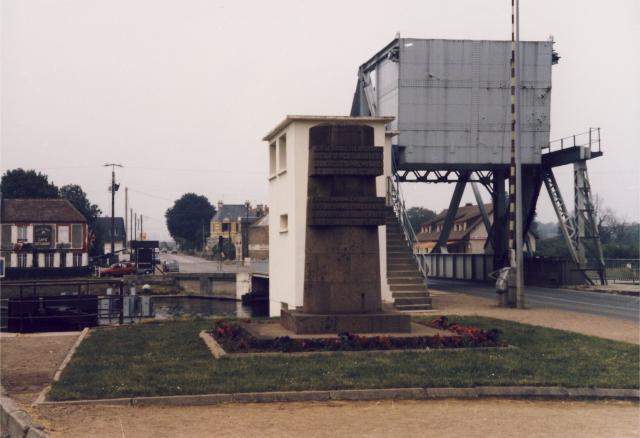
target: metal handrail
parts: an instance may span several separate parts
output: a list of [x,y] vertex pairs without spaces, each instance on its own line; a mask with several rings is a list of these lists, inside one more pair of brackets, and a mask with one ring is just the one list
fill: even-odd
[[549,149],[550,153],[555,145],[559,145],[559,149],[555,150],[562,150],[566,148],[582,146],[588,146],[590,150],[595,151],[595,147],[597,146],[597,152],[601,152],[601,144],[600,127],[595,128],[591,128],[587,131],[550,141],[548,145],[542,147],[542,149]]
[[406,240],[415,259],[419,270],[425,279],[427,278],[427,273],[421,255],[415,253],[414,246],[418,241],[417,237],[409,219],[406,209],[404,198],[400,186],[399,178],[397,176],[395,161],[392,166],[393,168],[393,177],[388,177],[388,196],[391,202],[394,212],[398,218]]

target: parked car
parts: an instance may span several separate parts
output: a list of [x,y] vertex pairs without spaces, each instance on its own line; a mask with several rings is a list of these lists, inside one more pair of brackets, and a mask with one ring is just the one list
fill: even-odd
[[179,265],[177,261],[173,260],[168,260],[163,262],[163,271],[166,272],[179,272]]
[[136,267],[134,263],[116,263],[106,268],[100,269],[98,273],[99,277],[121,277],[125,275],[131,275],[136,274]]

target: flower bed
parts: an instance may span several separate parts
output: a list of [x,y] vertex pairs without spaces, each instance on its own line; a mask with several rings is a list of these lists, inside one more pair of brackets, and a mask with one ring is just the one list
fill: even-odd
[[221,320],[216,322],[214,328],[210,333],[227,353],[266,352],[303,352],[326,351],[401,350],[451,348],[499,347],[507,345],[500,338],[501,330],[493,329],[488,331],[455,323],[450,323],[444,316],[427,323],[431,327],[455,332],[456,336],[425,336],[413,337],[369,336],[358,335],[345,332],[339,334],[337,338],[317,338],[297,339],[286,336],[269,339],[256,338],[237,323]]

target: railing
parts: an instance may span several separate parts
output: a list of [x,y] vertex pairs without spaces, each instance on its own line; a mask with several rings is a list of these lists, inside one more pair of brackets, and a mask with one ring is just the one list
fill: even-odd
[[429,272],[429,276],[433,278],[478,281],[491,281],[495,279],[490,275],[494,272],[493,265],[493,255],[483,254],[448,253],[449,254],[432,253],[422,255]]
[[639,284],[640,275],[640,259],[604,259],[605,264],[606,276],[608,282],[618,282]]
[[407,214],[404,198],[400,186],[396,170],[394,165],[393,173],[393,177],[389,177],[387,181],[387,186],[388,198],[398,219],[406,241],[409,246],[411,251],[415,258],[416,263],[421,273],[425,279],[427,278],[428,270],[424,262],[423,255],[415,253],[415,245],[418,241],[417,237]]
[[129,291],[130,295],[125,295],[125,286],[123,281],[118,278],[108,280],[85,280],[11,281],[2,283],[3,293],[0,302],[0,330],[21,331],[52,331],[73,329],[104,324],[132,322],[153,314],[150,297],[135,295],[131,287]]
[[593,152],[601,152],[601,144],[600,127],[596,128],[589,128],[588,131],[550,141],[550,142],[547,146],[543,146],[542,149],[548,149],[548,152],[553,152],[566,149],[567,148],[584,146],[589,148]]

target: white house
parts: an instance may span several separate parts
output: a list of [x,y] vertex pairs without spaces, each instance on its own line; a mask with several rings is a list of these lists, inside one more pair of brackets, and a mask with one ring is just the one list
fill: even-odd
[[29,270],[35,274],[44,269],[61,271],[65,269],[88,267],[88,237],[87,220],[67,199],[3,199],[1,206],[1,249],[8,272],[19,270]]
[[[370,126],[374,129],[374,141],[376,146],[384,148],[384,175],[377,177],[376,182],[377,196],[387,197],[387,180],[391,175],[391,134],[386,133],[386,126],[394,119],[390,117],[303,116],[289,115],[262,139],[268,143],[269,170],[268,174],[270,215],[269,223],[269,272],[270,316],[278,316],[283,307],[291,309],[302,307],[305,269],[305,241],[307,218],[307,200],[309,153],[309,129],[322,124],[362,124]],[[383,300],[390,301],[391,296],[386,277],[386,226],[380,226],[378,231],[379,237],[381,288]]]

